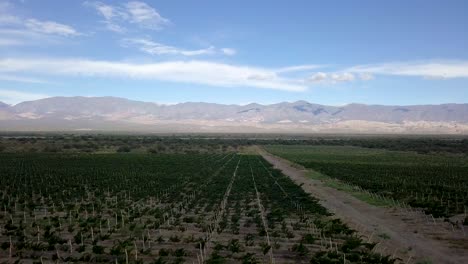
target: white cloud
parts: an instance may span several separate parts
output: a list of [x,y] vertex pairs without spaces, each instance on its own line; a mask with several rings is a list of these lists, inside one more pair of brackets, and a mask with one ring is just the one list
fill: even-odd
[[[0,72],[7,73],[54,75],[112,78],[128,78],[199,84],[224,87],[251,87],[291,91],[304,91],[308,87],[298,80],[286,78],[281,76],[273,70],[257,67],[233,65],[206,61],[173,61],[143,64],[77,59],[0,59]],[[254,78],[254,76],[263,76],[260,78]]]
[[56,35],[51,35],[30,31],[32,30],[18,29],[0,29],[0,46],[13,46],[46,45],[55,44],[61,42],[61,37]]
[[413,62],[409,62],[387,63],[368,65],[359,65],[328,73],[319,72],[311,75],[311,76],[305,80],[312,83],[321,82],[333,83],[350,82],[357,80],[366,81],[373,80],[375,75],[411,76],[432,79],[468,78],[468,61],[451,61]]
[[429,78],[439,78],[443,79],[456,78],[468,78],[468,62],[464,61],[440,61],[438,62],[407,62],[389,63],[369,65],[364,65],[354,66],[345,70],[349,72],[360,73],[375,74],[388,75],[411,76]]
[[314,74],[307,79],[307,81],[312,82],[321,82],[325,81],[328,77],[329,76],[325,73],[321,72],[318,72]]
[[236,50],[230,49],[218,49],[213,46],[201,49],[189,50],[167,45],[160,43],[147,39],[137,38],[132,39],[123,39],[122,43],[124,47],[131,46],[136,46],[140,50],[146,53],[153,55],[179,55],[188,56],[211,55],[217,54],[230,55],[234,55]]
[[107,29],[115,32],[122,33],[128,30],[122,24],[126,23],[135,24],[142,28],[158,30],[170,24],[170,20],[161,16],[156,10],[144,2],[136,1],[131,1],[119,6],[117,5],[109,5],[98,1],[94,2],[88,1],[84,4],[93,8],[105,19],[101,22],[105,23]]
[[276,74],[272,72],[273,73],[255,73],[248,76],[247,77],[248,80],[260,81],[264,81],[274,79],[276,75]]
[[143,27],[151,29],[159,29],[166,25],[167,25],[171,22],[169,20],[163,17],[153,8],[147,4],[143,2],[135,1],[131,1],[126,4],[127,11],[130,16],[130,22],[135,23]]
[[374,76],[372,74],[368,73],[360,73],[359,76],[360,79],[364,81],[373,80],[374,78]]
[[115,11],[115,8],[109,5],[106,5],[102,3],[96,3],[95,7],[98,12],[107,20],[110,20],[117,16],[118,16],[122,15],[119,13],[118,14],[116,9]]
[[11,24],[17,24],[21,23],[21,21],[19,17],[3,13],[0,10],[0,25]]
[[223,48],[221,49],[222,53],[224,53],[225,55],[232,56],[234,55],[238,52],[234,49],[230,48]]
[[323,65],[307,64],[309,65],[302,65],[286,67],[281,68],[276,70],[276,72],[286,73],[289,72],[299,72],[304,71],[311,70],[323,67]]
[[103,16],[104,20],[102,21],[105,25],[106,29],[114,32],[121,33],[125,32],[126,30],[123,26],[118,25],[119,21],[124,21],[128,19],[128,15],[122,8],[115,6],[108,5],[101,2],[92,2],[86,1],[84,4],[93,8],[97,11],[99,15]]
[[342,82],[351,82],[355,80],[355,75],[348,72],[334,72],[330,73],[318,72],[313,74],[308,78],[306,80],[307,82],[314,83],[329,83],[334,84]]
[[330,79],[334,82],[348,82],[353,81],[355,80],[355,76],[352,74],[348,72],[343,72],[345,73],[334,73],[330,75]]
[[[77,30],[70,26],[52,21],[42,21],[32,18],[24,18],[13,14],[12,7],[8,2],[0,2],[0,26],[2,26],[0,29],[0,46],[7,46],[30,45],[44,43],[47,38],[75,36],[82,35]],[[41,38],[41,42],[37,41]]]
[[36,93],[25,92],[14,90],[0,89],[0,101],[10,104],[16,104],[21,102],[28,101],[36,100],[45,98],[50,97],[49,95]]
[[311,75],[311,76],[305,80],[312,83],[319,82],[335,83],[350,82],[357,80],[366,81],[373,80],[375,75],[409,76],[414,77],[420,77],[428,79],[440,79],[463,78],[468,78],[468,61],[444,61],[416,62],[410,61],[408,62],[386,63],[367,65],[359,65],[328,73],[319,72]]
[[152,55],[179,55],[190,56],[205,55],[214,54],[216,51],[214,47],[209,47],[204,49],[192,50],[188,50],[182,49],[175,47],[166,45],[149,40],[145,39],[124,39],[123,42],[124,46],[129,45],[136,46],[142,51]]
[[5,81],[21,82],[26,83],[49,83],[47,82],[39,79],[26,77],[11,75],[0,74],[0,80]]
[[119,33],[123,33],[127,30],[121,26],[118,25],[114,23],[108,21],[104,21],[104,23],[106,27],[106,29],[107,29],[114,32]]
[[55,22],[51,21],[41,21],[34,19],[26,19],[28,20],[24,21],[26,28],[27,28],[35,32],[43,33],[48,34],[54,34],[64,36],[75,36],[80,35],[73,27]]

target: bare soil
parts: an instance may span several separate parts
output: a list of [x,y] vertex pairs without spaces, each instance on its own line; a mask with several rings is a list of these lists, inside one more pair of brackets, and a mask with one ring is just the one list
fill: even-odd
[[258,147],[257,151],[269,162],[303,188],[307,192],[321,200],[321,204],[338,217],[373,242],[379,242],[376,251],[400,258],[402,263],[468,263],[468,228],[465,228],[466,234],[460,228],[454,228],[450,223],[445,223],[440,219],[432,219],[417,211],[400,208],[385,208],[373,206],[358,199],[347,193],[325,186],[322,181],[312,179],[306,175],[307,170],[289,161],[273,155]]

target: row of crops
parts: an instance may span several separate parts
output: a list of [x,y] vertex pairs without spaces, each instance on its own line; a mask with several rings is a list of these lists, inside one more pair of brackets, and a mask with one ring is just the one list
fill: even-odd
[[358,186],[378,195],[416,207],[424,209],[427,214],[431,214],[436,217],[448,217],[467,213],[468,203],[468,158],[463,155],[437,154],[419,154],[411,152],[402,152],[343,146],[294,146],[272,145],[265,148],[270,152],[322,173],[350,184]]
[[52,262],[111,263],[393,263],[394,261],[373,251],[375,244],[361,238],[338,219],[334,219],[318,202],[259,156],[230,153],[212,154],[4,154],[0,155],[0,233],[0,262],[48,263]]

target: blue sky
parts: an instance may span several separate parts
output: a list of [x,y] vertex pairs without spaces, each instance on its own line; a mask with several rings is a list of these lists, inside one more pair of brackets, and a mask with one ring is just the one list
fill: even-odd
[[172,0],[162,1],[106,1],[0,0],[0,100],[11,104],[51,96],[118,96],[132,99],[164,103],[195,101],[244,104],[252,102],[267,103],[302,100],[323,104],[340,105],[354,102],[372,104],[419,104],[468,103],[468,15],[468,1],[209,1],[205,0],[195,1]]

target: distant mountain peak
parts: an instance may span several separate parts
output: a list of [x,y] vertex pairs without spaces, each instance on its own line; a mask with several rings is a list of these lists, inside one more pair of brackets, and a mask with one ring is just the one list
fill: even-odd
[[319,132],[352,132],[366,133],[375,132],[392,133],[440,131],[444,133],[468,133],[468,104],[421,105],[407,106],[395,106],[352,104],[337,107],[310,103],[304,100],[266,105],[254,103],[244,105],[189,102],[172,105],[160,105],[156,103],[144,102],[109,96],[103,97],[54,97],[20,103],[12,106],[0,102],[0,130],[21,130],[26,129],[39,130],[56,128],[73,130],[85,127],[95,129],[109,129],[157,130],[168,126],[168,132],[175,130],[214,132],[219,131],[238,132],[258,131]]
[[10,107],[10,105],[5,103],[1,101],[0,102],[0,108],[6,108]]

